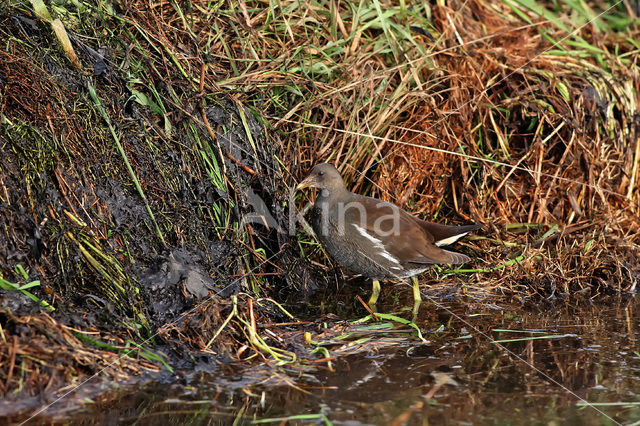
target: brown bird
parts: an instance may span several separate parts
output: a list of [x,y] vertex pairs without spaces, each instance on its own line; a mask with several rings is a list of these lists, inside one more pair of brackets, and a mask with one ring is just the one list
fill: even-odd
[[449,226],[424,221],[390,203],[349,192],[338,170],[331,164],[323,163],[315,166],[307,177],[297,186],[296,191],[310,186],[320,189],[311,213],[311,223],[316,236],[330,255],[342,265],[352,272],[373,279],[373,289],[368,304],[374,306],[381,290],[379,280],[411,278],[413,284],[414,308],[416,314],[421,300],[419,286],[416,275],[425,271],[433,264],[462,264],[471,260],[468,256],[440,248],[451,244],[484,225]]

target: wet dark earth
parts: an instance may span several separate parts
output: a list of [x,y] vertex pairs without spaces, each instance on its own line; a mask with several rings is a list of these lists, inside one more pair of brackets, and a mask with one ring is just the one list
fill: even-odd
[[[208,371],[184,372],[157,380],[117,387],[71,410],[62,411],[64,402],[55,405],[30,422],[89,424],[245,424],[258,423],[291,424],[389,425],[414,424],[577,424],[640,424],[640,348],[638,344],[639,308],[636,298],[611,297],[597,302],[586,300],[542,302],[528,306],[492,301],[427,301],[423,304],[418,321],[427,342],[423,342],[413,333],[384,333],[354,336],[353,344],[365,344],[358,353],[336,357],[329,367],[326,361],[311,369],[260,364],[250,368],[232,363],[221,363]],[[379,306],[382,312],[392,311],[395,306]],[[331,356],[333,347],[326,345]]]

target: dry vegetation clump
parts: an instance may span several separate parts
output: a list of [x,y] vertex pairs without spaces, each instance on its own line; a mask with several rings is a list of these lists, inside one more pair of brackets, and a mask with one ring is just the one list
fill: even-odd
[[[295,157],[314,163],[322,160],[336,162],[356,190],[368,192],[428,217],[443,220],[457,214],[456,222],[480,221],[489,224],[485,233],[488,239],[477,246],[475,252],[487,269],[471,280],[518,295],[564,293],[591,289],[595,295],[602,291],[634,291],[638,282],[640,250],[640,141],[638,121],[638,88],[640,84],[636,45],[629,41],[638,35],[638,25],[624,27],[607,13],[584,27],[587,17],[571,21],[577,12],[566,6],[556,14],[522,6],[516,7],[520,16],[512,14],[508,5],[474,1],[432,6],[430,24],[437,37],[400,38],[400,12],[381,27],[386,36],[396,30],[398,38],[389,48],[342,64],[354,78],[338,89],[319,94],[333,97],[331,114],[316,114],[321,124],[307,149],[296,151]],[[493,274],[486,273],[512,259],[521,260]]]
[[291,321],[294,317],[271,299],[254,299],[244,293],[227,299],[212,296],[181,317],[178,321],[167,324],[158,331],[158,335],[168,344],[174,346],[176,350],[183,351],[182,345],[187,344],[191,349],[200,352],[211,353],[223,358],[246,361],[257,359],[271,359],[285,363],[296,362],[296,355],[289,346],[292,341],[280,339],[274,332],[265,332],[265,326]]
[[[491,224],[485,235],[513,246],[506,251],[493,243],[483,244],[477,252],[487,265],[498,265],[507,258],[524,257],[521,263],[505,269],[499,277],[485,277],[492,288],[499,280],[503,289],[524,295],[528,292],[563,293],[591,289],[594,294],[604,291],[634,291],[638,282],[640,251],[640,144],[637,88],[640,82],[637,63],[608,53],[621,43],[628,54],[636,49],[615,33],[602,34],[586,29],[576,33],[598,53],[593,56],[558,50],[548,39],[563,40],[563,31],[540,31],[535,27],[519,30],[521,22],[497,13],[481,3],[473,3],[458,13],[443,7],[434,9],[434,25],[442,31],[443,38],[454,45],[456,39],[479,41],[460,52],[433,53],[436,70],[429,78],[437,81],[425,105],[416,108],[405,122],[398,125],[400,144],[387,148],[378,166],[380,196],[403,204],[411,198],[416,210],[431,216],[443,216],[454,210],[467,221],[474,220]],[[502,36],[482,38],[488,33]],[[443,154],[443,149],[460,155]]]
[[[82,382],[86,377],[94,375],[114,381],[121,381],[133,375],[159,370],[158,366],[151,362],[139,359],[135,350],[127,350],[118,337],[98,332],[87,335],[67,326],[62,325],[47,315],[26,315],[18,316],[4,308],[0,310],[1,330],[0,358],[2,362],[2,379],[0,383],[0,392],[5,396],[0,404],[0,410],[6,413],[9,407],[3,404],[28,404],[29,398],[41,395],[60,396]],[[111,341],[111,345],[104,344],[103,349],[87,346],[85,341],[78,338],[81,334],[86,339]],[[45,402],[38,397],[35,402]],[[125,357],[122,352],[128,352]]]

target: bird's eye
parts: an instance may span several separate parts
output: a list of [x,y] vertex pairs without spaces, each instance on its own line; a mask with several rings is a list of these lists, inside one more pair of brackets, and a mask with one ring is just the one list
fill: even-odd
[[325,174],[324,171],[319,171],[318,174],[319,176],[323,176]]

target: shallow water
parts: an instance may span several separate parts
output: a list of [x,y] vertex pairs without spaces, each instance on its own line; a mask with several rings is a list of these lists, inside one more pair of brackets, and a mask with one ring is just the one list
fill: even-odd
[[422,343],[413,335],[392,336],[396,345],[377,350],[374,344],[367,352],[337,358],[331,372],[325,364],[313,372],[267,370],[264,365],[247,369],[231,364],[221,364],[215,371],[113,390],[72,413],[49,412],[38,419],[93,423],[181,424],[185,423],[244,424],[263,419],[278,423],[277,418],[297,416],[287,424],[323,424],[325,415],[334,425],[391,424],[629,424],[640,420],[640,349],[637,338],[639,319],[637,300],[617,297],[593,303],[588,301],[543,303],[527,307],[505,303],[424,302],[418,321],[428,343]]

